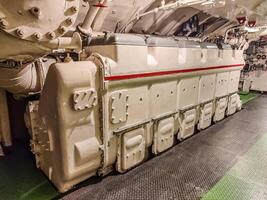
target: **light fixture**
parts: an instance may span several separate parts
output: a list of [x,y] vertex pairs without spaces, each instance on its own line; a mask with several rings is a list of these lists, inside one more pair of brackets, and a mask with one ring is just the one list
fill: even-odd
[[254,14],[250,16],[249,16],[247,24],[249,27],[255,27],[257,20],[257,18],[255,14]]
[[246,13],[243,9],[236,17],[237,20],[240,25],[244,25],[247,19]]

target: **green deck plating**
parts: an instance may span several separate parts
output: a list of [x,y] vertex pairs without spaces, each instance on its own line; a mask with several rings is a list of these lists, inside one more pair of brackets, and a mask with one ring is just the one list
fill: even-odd
[[58,194],[56,190],[50,183],[42,173],[36,168],[33,157],[28,149],[25,149],[26,143],[21,141],[16,141],[13,149],[11,154],[9,154],[5,157],[0,157],[0,200],[15,200],[19,199],[32,200],[39,200],[50,199],[54,197]]
[[260,94],[256,92],[251,92],[249,93],[239,93],[240,97],[241,100],[243,104],[244,104],[254,99],[259,96],[260,96]]
[[[16,141],[14,150],[12,148],[12,153],[5,157],[0,157],[0,200],[14,200],[18,199],[37,200],[43,200],[55,198],[60,194],[56,190],[41,172],[37,169],[36,169],[33,157],[28,149],[26,149],[27,143],[20,141]],[[240,200],[247,199],[257,199],[263,195],[267,194],[267,175],[266,171],[267,163],[267,134],[260,138],[254,146],[243,156],[239,158],[237,163],[226,174],[203,198],[205,200],[236,199]],[[243,103],[246,103],[260,95],[257,93],[250,93],[246,95],[240,95]]]
[[250,148],[247,153],[246,153],[238,159],[238,161],[226,174],[202,199],[203,200],[248,200],[255,199],[253,200],[263,199],[267,199],[267,174],[266,170],[267,166],[267,134],[265,134],[257,141],[255,145]]

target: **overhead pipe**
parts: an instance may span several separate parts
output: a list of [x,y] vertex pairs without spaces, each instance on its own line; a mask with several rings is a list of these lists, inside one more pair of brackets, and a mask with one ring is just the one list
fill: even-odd
[[130,24],[136,22],[134,21],[138,20],[143,17],[150,14],[154,14],[159,12],[160,11],[165,10],[178,8],[183,7],[191,6],[197,4],[198,4],[209,1],[211,0],[176,0],[175,2],[169,3],[166,4],[165,0],[162,0],[160,6],[148,11],[141,14],[141,10],[138,11],[135,17],[126,24],[124,25],[120,31],[121,32],[125,32],[125,31]]
[[93,31],[92,29],[92,25],[95,19],[98,14],[98,13],[102,7],[103,6],[94,6],[98,4],[101,5],[105,5],[103,4],[107,3],[107,0],[97,0],[90,2],[88,1],[90,0],[86,0],[89,4],[89,8],[87,13],[83,22],[79,27],[78,25],[78,30],[84,35],[91,35]]
[[229,32],[237,28],[244,27],[241,25],[237,25],[233,26],[229,28],[225,31],[224,38],[224,43],[227,43],[227,36]]

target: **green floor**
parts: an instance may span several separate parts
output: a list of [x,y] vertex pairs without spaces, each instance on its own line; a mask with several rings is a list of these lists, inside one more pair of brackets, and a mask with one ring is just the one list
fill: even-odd
[[260,94],[256,92],[243,93],[241,92],[239,93],[240,97],[240,98],[243,104],[244,104],[254,99],[259,96],[260,96]]
[[44,200],[51,199],[59,194],[54,187],[50,183],[46,178],[35,166],[34,160],[29,150],[24,147],[28,144],[22,141],[16,141],[14,146],[17,147],[12,149],[10,154],[5,157],[0,157],[0,200],[15,200],[19,199],[24,200]]
[[[18,199],[33,200],[45,200],[54,198],[59,195],[57,191],[40,171],[36,169],[33,157],[29,150],[25,148],[26,144],[22,141],[16,141],[15,147],[7,157],[0,157],[0,200],[14,200]],[[243,162],[252,162],[245,160],[237,164],[204,198],[205,200],[230,199],[235,199],[235,187],[242,187],[245,194],[246,190],[246,181],[255,178],[261,179],[261,177],[253,176],[253,173],[243,181],[239,176],[239,167],[242,167]],[[247,94],[241,94],[240,96],[243,103],[246,103],[260,95],[254,92]],[[266,141],[261,140],[258,145],[251,149],[247,155],[250,159],[254,155],[259,155],[257,151],[260,145]],[[262,166],[255,161],[251,163],[251,166],[246,166],[252,168],[250,171],[251,173],[255,167],[260,172],[266,166]],[[241,178],[246,174],[240,174]],[[265,150],[267,150],[267,143],[265,146]],[[225,194],[222,197],[221,194]]]
[[267,175],[266,171],[267,165],[267,133],[259,139],[255,145],[251,147],[247,153],[238,160],[238,161],[229,171],[201,200],[254,200],[267,199]]

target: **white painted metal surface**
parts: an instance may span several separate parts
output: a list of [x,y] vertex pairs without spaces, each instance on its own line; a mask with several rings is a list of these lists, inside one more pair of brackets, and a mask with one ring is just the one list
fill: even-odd
[[261,71],[254,71],[250,73],[251,89],[254,90],[263,92],[267,92],[267,72],[265,71],[259,70]]
[[[227,115],[233,114],[237,109],[240,100],[236,94],[238,87],[236,80],[244,62],[242,57],[233,57],[233,49],[221,50],[217,48],[208,49],[195,42],[183,42],[183,47],[177,40],[171,39],[171,43],[164,41],[160,47],[147,45],[143,36],[129,35],[111,35],[103,40],[99,37],[86,49],[91,54],[87,61],[56,64],[50,68],[41,98],[39,108],[40,118],[39,123],[40,129],[36,129],[36,135],[46,135],[35,146],[38,150],[38,144],[49,143],[49,147],[40,151],[36,156],[40,167],[57,187],[62,191],[66,191],[76,184],[96,174],[107,174],[116,166],[117,171],[124,172],[136,166],[144,161],[148,150],[152,146],[152,153],[158,154],[172,147],[176,137],[179,141],[194,135],[196,125],[199,130],[204,129],[211,125],[212,121],[216,122],[223,119]],[[148,56],[153,56],[154,60],[161,65],[149,65]],[[93,105],[87,91],[91,91],[92,97],[97,97],[97,102]],[[176,48],[164,47],[165,44],[177,44]],[[213,52],[213,57],[209,57],[209,51]],[[55,112],[48,112],[48,107]],[[84,95],[85,99],[83,101],[80,95]],[[154,39],[159,43],[158,37]],[[164,54],[158,53],[164,50]],[[186,56],[186,60],[181,59]]]

